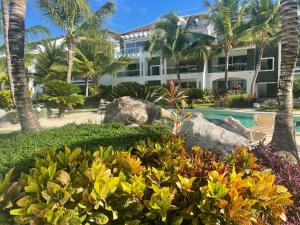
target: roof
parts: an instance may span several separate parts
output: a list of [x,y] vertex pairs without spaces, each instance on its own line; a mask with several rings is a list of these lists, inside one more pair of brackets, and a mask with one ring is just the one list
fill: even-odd
[[[127,35],[133,33],[148,31],[154,28],[155,26],[156,21],[155,21],[151,23],[143,26],[138,27],[134,29],[132,29],[123,33],[120,34],[122,35]],[[209,17],[208,16],[207,13],[198,13],[200,14],[196,14],[181,16],[186,19],[193,16],[194,17],[201,19],[205,19]]]

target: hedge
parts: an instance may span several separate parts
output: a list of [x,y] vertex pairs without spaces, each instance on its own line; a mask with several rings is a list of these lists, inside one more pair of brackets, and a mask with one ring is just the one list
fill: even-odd
[[161,125],[145,125],[138,128],[131,128],[121,124],[100,125],[90,124],[77,125],[73,124],[70,124],[63,127],[54,129],[46,130],[36,133],[28,134],[20,133],[9,137],[6,135],[0,136],[0,174],[2,174],[12,167],[16,167],[17,171],[26,171],[29,167],[33,165],[33,161],[39,149],[44,149],[50,146],[56,146],[61,149],[64,146],[70,146],[71,148],[80,147],[83,149],[88,149],[93,151],[97,150],[100,145],[105,147],[112,146],[117,150],[126,150],[136,142],[142,139],[150,138],[154,139],[158,138],[162,135],[168,133],[169,131]]

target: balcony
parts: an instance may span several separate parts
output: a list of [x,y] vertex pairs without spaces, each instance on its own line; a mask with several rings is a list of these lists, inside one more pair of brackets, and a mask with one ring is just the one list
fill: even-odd
[[[247,63],[236,63],[234,64],[230,64],[228,67],[228,71],[233,72],[242,71],[246,71],[247,69]],[[210,68],[209,73],[218,73],[225,72],[225,64],[221,64],[223,65],[214,65]]]
[[[197,65],[188,65],[186,66],[180,66],[180,73],[182,74],[189,73],[193,73],[202,72],[195,66]],[[167,74],[176,74],[177,72],[176,73],[176,68],[174,67],[167,67]]]
[[126,71],[118,72],[117,75],[117,77],[135,77],[140,76],[140,70],[128,70]]
[[143,50],[143,48],[139,47],[135,47],[131,48],[121,49],[119,53],[118,51],[118,58],[125,57],[129,57],[129,58],[131,57],[136,58],[140,56],[140,52],[144,51]]

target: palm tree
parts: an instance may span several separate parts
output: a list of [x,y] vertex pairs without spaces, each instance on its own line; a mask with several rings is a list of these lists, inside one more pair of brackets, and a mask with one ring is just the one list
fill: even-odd
[[119,71],[125,68],[129,63],[130,65],[131,60],[125,58],[115,59],[114,56],[114,46],[112,42],[107,39],[107,33],[103,31],[98,31],[100,32],[91,39],[91,35],[80,41],[76,46],[74,62],[74,73],[80,76],[85,80],[86,88],[85,95],[88,96],[89,82],[92,78],[94,85],[94,93],[96,94],[97,90],[98,78],[106,74],[111,74]]
[[[163,59],[172,59],[175,64],[178,85],[181,86],[180,68],[180,64],[185,61],[189,58],[189,53],[198,46],[199,48],[200,44],[196,44],[200,40],[210,40],[212,37],[199,33],[193,33],[189,31],[189,27],[193,21],[194,18],[190,17],[187,21],[174,13],[171,13],[164,16],[155,24],[155,28],[152,33],[150,37],[149,44],[148,49],[149,47],[150,56],[158,52]],[[191,43],[194,39],[193,47],[191,49]],[[209,45],[205,45],[204,48]]]
[[225,92],[229,91],[228,90],[228,82],[229,60],[229,56],[232,49],[237,47],[242,44],[241,33],[243,28],[244,20],[246,19],[245,14],[245,7],[242,5],[241,0],[217,0],[214,4],[210,4],[208,0],[204,0],[205,3],[209,11],[208,15],[210,21],[213,26],[215,34],[217,37],[217,44],[218,48],[222,49],[225,55],[225,74],[224,78],[225,84]]
[[10,0],[1,0],[2,12],[3,27],[4,41],[5,48],[6,62],[7,66],[6,67],[8,77],[10,86],[11,94],[13,100],[15,103],[14,94],[14,85],[12,73],[11,61],[11,57],[9,51],[9,42],[8,38],[9,26],[9,8]]
[[114,12],[114,4],[110,2],[106,3],[103,7],[93,14],[87,1],[85,0],[38,0],[38,4],[41,9],[46,17],[47,17],[58,26],[63,29],[66,33],[65,40],[68,51],[67,56],[68,61],[67,80],[70,84],[72,78],[73,60],[73,54],[76,38],[78,34],[77,31],[82,29],[86,29],[90,23],[95,23],[95,21],[103,21],[104,16]]
[[84,103],[84,99],[82,95],[77,95],[80,91],[79,87],[74,84],[71,84],[64,81],[58,80],[52,80],[44,83],[43,89],[43,93],[40,98],[40,99],[57,105],[59,110],[58,117],[60,118],[64,117],[64,114],[67,107],[72,107],[79,104],[81,105]]
[[11,0],[10,3],[9,30],[8,34],[9,46],[9,51],[11,56],[12,70],[13,80],[15,88],[15,94],[16,106],[18,113],[19,118],[22,131],[29,132],[36,131],[40,129],[40,125],[36,115],[34,112],[31,98],[29,94],[29,87],[26,78],[25,74],[24,57],[25,35],[25,22],[26,4],[26,0]]
[[65,54],[65,45],[58,45],[56,41],[51,41],[47,40],[49,41],[44,41],[42,45],[40,46],[39,47],[39,53],[36,55],[34,57],[36,61],[35,66],[36,74],[35,72],[36,80],[37,82],[41,82],[45,80],[50,80],[54,79],[63,80],[64,78],[64,74],[67,70],[67,64]]
[[251,93],[254,94],[256,82],[261,65],[261,60],[263,56],[265,47],[269,45],[274,42],[279,40],[280,23],[279,6],[278,2],[274,2],[271,0],[252,0],[249,6],[250,21],[248,21],[246,25],[247,29],[243,32],[245,40],[247,39],[251,42],[256,44],[256,48],[258,52],[258,59],[255,70],[255,74],[251,86]]
[[[3,31],[4,37],[4,41],[6,60],[6,68],[8,76],[12,98],[15,103],[14,92],[14,86],[12,73],[11,62],[11,57],[9,51],[9,42],[8,38],[9,26],[9,15],[10,7],[9,9],[10,1],[11,0],[1,0],[2,12]],[[25,30],[28,37],[29,36],[36,36],[37,34],[42,35],[46,34],[48,35],[50,34],[49,30],[45,27],[40,25],[35,25]]]
[[281,32],[282,36],[281,40],[282,46],[282,56],[281,71],[278,89],[278,110],[275,119],[275,126],[272,141],[271,143],[275,150],[280,151],[285,151],[290,153],[299,160],[299,154],[296,143],[295,138],[295,132],[293,124],[293,91],[294,69],[298,52],[298,46],[299,42],[298,35],[298,23],[297,4],[295,0],[280,0],[280,10]]

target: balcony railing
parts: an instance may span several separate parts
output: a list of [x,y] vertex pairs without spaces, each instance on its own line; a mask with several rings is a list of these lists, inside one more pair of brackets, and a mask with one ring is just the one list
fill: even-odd
[[133,77],[140,76],[140,70],[127,70],[129,71],[124,71],[117,73],[117,77]]
[[[188,65],[186,66],[180,66],[180,72],[181,74],[188,73],[195,73],[200,72],[196,66],[194,65]],[[177,72],[175,67],[167,67],[167,74],[176,74]]]
[[[228,71],[234,72],[237,71],[246,71],[247,69],[247,63],[236,63],[234,64],[230,64],[228,67]],[[209,72],[212,73],[225,72],[225,64],[221,64],[223,65],[213,65],[210,70]]]
[[119,53],[118,52],[118,57],[138,57],[140,53],[140,49],[141,50],[143,49],[138,47],[135,47],[131,48],[121,49]]

